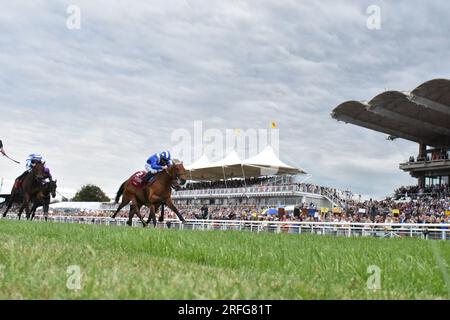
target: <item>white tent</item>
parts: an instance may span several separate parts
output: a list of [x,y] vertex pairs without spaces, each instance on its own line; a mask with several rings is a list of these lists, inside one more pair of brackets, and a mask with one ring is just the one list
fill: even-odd
[[243,176],[242,171],[242,161],[239,156],[237,152],[234,150],[223,159],[202,167],[198,167],[190,170],[188,169],[190,176],[193,180],[216,180],[234,178]]
[[284,175],[307,174],[304,170],[290,166],[286,164],[280,160],[271,146],[267,146],[264,150],[255,156],[245,160],[242,163],[245,169],[246,175],[251,176],[255,176],[259,172],[259,176],[280,175]]
[[224,159],[218,161],[211,164],[210,163],[210,167],[220,167],[225,166],[223,167],[228,167],[236,165],[241,165],[242,162],[238,154],[234,149],[232,152],[227,155]]
[[205,167],[209,166],[211,164],[208,158],[204,153],[198,160],[188,166],[186,166],[186,170],[190,170],[188,171],[194,170]]
[[[214,180],[236,178],[254,177],[280,175],[288,175],[307,174],[304,170],[292,167],[286,164],[279,159],[272,147],[268,146],[259,154],[246,160],[241,160],[237,152],[233,151],[222,160],[202,166],[189,166],[187,169],[192,180]],[[200,159],[194,163],[200,162]]]

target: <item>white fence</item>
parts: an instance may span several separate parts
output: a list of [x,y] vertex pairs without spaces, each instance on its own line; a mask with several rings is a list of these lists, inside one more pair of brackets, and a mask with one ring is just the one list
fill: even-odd
[[[167,228],[181,230],[225,230],[246,231],[259,233],[262,232],[296,234],[316,234],[320,235],[353,237],[404,238],[411,237],[429,239],[450,240],[450,224],[392,224],[358,223],[328,222],[285,222],[222,220],[187,220],[187,224],[181,224],[179,220],[169,219],[162,223],[158,223],[157,228]],[[114,220],[107,217],[73,216],[49,216],[49,221],[64,223],[89,224],[115,226],[126,226],[127,218],[118,218]],[[133,227],[142,227],[141,222],[137,219],[133,219]],[[6,217],[13,220],[17,219],[17,214],[11,214]],[[35,221],[44,221],[44,217],[40,215],[35,217]]]

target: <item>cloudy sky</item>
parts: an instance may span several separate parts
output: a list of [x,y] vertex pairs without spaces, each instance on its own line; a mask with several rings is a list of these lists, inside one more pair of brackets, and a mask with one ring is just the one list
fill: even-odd
[[[388,142],[385,135],[337,122],[330,117],[331,110],[345,100],[368,100],[384,90],[410,90],[431,78],[448,78],[450,69],[449,50],[450,4],[447,0],[359,1],[302,1],[298,0],[212,1],[175,0],[171,1],[41,1],[15,0],[2,3],[0,14],[0,137],[10,155],[23,161],[30,152],[43,153],[63,192],[71,196],[83,183],[99,184],[108,194],[113,194],[122,181],[142,166],[150,153],[174,147],[172,133],[177,129],[193,130],[194,121],[201,120],[205,128],[267,129],[274,120],[280,131],[279,157],[289,164],[302,167],[313,175],[311,182],[351,190],[358,194],[380,198],[392,192],[395,187],[416,182],[398,170],[398,164],[417,152],[416,144],[404,141]],[[0,177],[4,178],[3,192],[10,188],[12,179],[23,171],[23,167],[0,158]],[[81,29],[67,29],[67,7],[72,4],[81,8]],[[381,7],[381,30],[367,29],[368,5]]]

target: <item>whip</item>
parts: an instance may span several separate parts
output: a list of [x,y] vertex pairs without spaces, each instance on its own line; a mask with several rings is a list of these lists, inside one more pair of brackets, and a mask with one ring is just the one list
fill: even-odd
[[4,154],[5,157],[14,162],[17,164],[20,164],[20,162],[13,159],[8,156],[9,155]]

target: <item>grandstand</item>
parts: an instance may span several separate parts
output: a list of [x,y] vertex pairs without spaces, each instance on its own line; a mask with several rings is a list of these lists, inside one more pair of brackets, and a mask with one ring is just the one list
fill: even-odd
[[418,143],[418,156],[411,156],[409,160],[399,165],[400,169],[408,173],[413,177],[418,179],[418,185],[421,189],[435,185],[448,185],[450,181],[450,162],[449,158],[450,146],[450,79],[435,79],[424,83],[410,92],[387,91],[378,95],[369,102],[347,101],[335,108],[331,114],[334,119],[387,134],[389,140],[400,138]]
[[175,203],[182,206],[199,206],[203,205],[230,206],[282,207],[289,206],[309,206],[330,208],[343,206],[342,198],[337,195],[337,190],[302,183],[311,176],[302,169],[289,166],[280,160],[271,146],[267,146],[264,150],[257,155],[248,159],[241,160],[237,152],[233,151],[222,160],[211,163],[206,154],[187,168],[191,182],[182,190],[172,195]]

